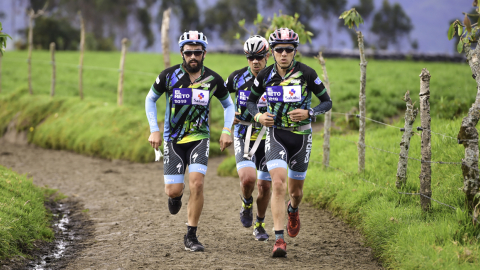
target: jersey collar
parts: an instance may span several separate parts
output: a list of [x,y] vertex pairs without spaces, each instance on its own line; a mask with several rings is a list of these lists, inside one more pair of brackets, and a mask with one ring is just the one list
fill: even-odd
[[[294,58],[291,66],[286,72],[286,74],[287,74],[294,69],[297,63],[297,62]],[[276,74],[278,74],[277,65],[277,63],[274,63],[274,70]]]

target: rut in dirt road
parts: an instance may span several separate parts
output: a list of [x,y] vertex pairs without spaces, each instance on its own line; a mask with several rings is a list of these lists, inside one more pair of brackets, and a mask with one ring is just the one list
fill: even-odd
[[[223,158],[210,159],[204,187],[205,202],[198,229],[199,240],[205,245],[205,252],[189,252],[184,250],[183,237],[186,232],[187,210],[189,191],[187,177],[182,209],[177,215],[169,215],[163,181],[163,163],[140,164],[123,161],[111,161],[88,157],[65,151],[48,150],[32,146],[23,146],[0,142],[0,164],[20,173],[28,173],[36,185],[58,189],[71,198],[79,201],[88,212],[89,219],[94,223],[94,237],[86,241],[86,246],[73,261],[68,262],[67,269],[270,269],[382,269],[367,247],[363,246],[361,235],[327,212],[310,207],[305,202],[300,205],[301,231],[296,238],[286,237],[288,258],[272,258],[271,254],[274,241],[262,242],[254,241],[253,228],[243,228],[239,220],[239,210],[241,205],[239,179],[231,177],[218,177],[215,172]],[[269,207],[265,221],[271,238],[274,239],[271,211]]]

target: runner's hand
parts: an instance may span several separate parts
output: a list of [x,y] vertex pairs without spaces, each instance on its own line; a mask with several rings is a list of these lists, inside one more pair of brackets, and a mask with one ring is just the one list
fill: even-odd
[[159,131],[158,131],[151,133],[148,139],[148,140],[150,144],[154,149],[158,149],[162,142],[162,139]]
[[225,149],[226,148],[231,145],[233,141],[230,135],[223,133],[222,132],[219,143],[220,145],[220,150],[223,152]]
[[259,117],[259,122],[264,126],[268,127],[272,127],[274,123],[274,115],[270,113],[266,112]]
[[[235,125],[239,123],[241,121],[239,119],[235,117],[233,123]],[[240,115],[240,113],[239,112],[235,112],[235,115]]]
[[296,109],[287,113],[290,117],[291,121],[295,122],[299,122],[308,118],[309,118],[309,115],[308,110],[300,109]]

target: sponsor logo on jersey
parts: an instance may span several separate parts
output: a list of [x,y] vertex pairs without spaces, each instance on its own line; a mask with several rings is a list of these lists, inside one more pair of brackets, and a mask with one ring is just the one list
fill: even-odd
[[320,77],[317,77],[314,82],[315,82],[315,84],[319,85],[323,82],[318,78]]
[[156,84],[159,84],[160,82],[160,80],[158,76],[156,79]]
[[309,159],[312,147],[312,134],[309,134],[308,136],[306,148],[306,154],[304,163],[308,163],[309,161]]
[[293,84],[297,84],[301,83],[301,80],[299,79],[295,79],[291,80],[292,85]]
[[210,87],[210,83],[204,83],[200,86],[204,88],[209,88]]
[[259,85],[259,83],[257,79],[254,80],[254,84],[257,88]]
[[195,105],[204,105],[204,106],[208,105],[209,99],[208,91],[204,90],[196,89],[192,89],[192,96],[193,96],[192,100],[192,104]]
[[281,150],[283,151],[280,151],[279,153],[282,157],[280,158],[284,159],[284,155],[286,154],[285,151]]
[[174,179],[165,178],[165,180],[164,178],[165,183],[173,183],[174,181]]
[[284,86],[283,89],[283,93],[284,93],[283,97],[283,101],[286,102],[297,102],[301,101],[301,86],[297,85],[293,86]]
[[261,97],[259,101],[258,102],[257,106],[260,107],[266,107],[267,105],[267,95],[265,92]]
[[296,160],[292,160],[291,162],[291,166],[293,166],[298,162]]
[[192,157],[194,164],[196,161],[196,157],[197,159],[198,155],[196,152]]
[[181,163],[180,163],[175,167],[178,169],[178,172],[179,174],[182,167]]

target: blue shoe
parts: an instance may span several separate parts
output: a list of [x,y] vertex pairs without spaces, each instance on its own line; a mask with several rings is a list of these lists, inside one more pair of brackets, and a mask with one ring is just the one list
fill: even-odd
[[242,206],[240,212],[240,220],[243,226],[247,228],[251,227],[253,222],[253,213],[252,209],[253,205],[253,201],[249,204],[245,204],[245,202],[243,198],[242,199]]
[[269,237],[265,229],[265,223],[256,222],[254,228],[254,230],[253,235],[254,235],[256,240],[259,241],[268,241]]

